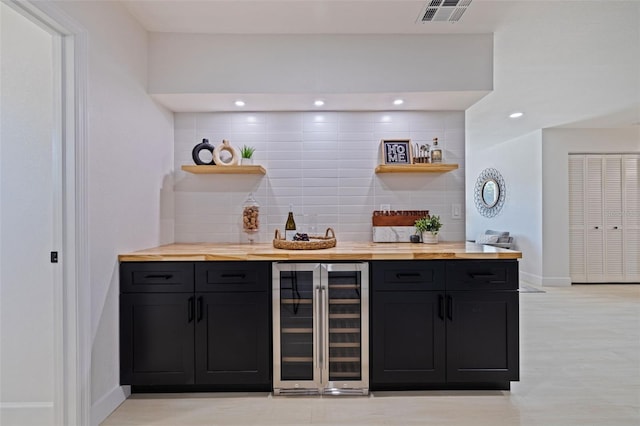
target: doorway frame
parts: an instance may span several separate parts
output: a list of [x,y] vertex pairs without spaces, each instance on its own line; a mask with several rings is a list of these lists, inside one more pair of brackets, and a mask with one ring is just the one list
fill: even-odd
[[56,425],[91,425],[91,394],[90,281],[88,232],[87,161],[88,134],[87,127],[87,66],[88,60],[87,31],[52,2],[33,2],[29,0],[1,0],[6,4],[50,33],[60,41],[54,51],[54,76],[62,85],[55,97],[58,107],[55,113],[58,128],[60,152],[55,166],[61,177],[62,205],[57,207],[62,225],[62,231],[58,238],[61,268],[61,278],[55,279],[54,302],[54,417]]

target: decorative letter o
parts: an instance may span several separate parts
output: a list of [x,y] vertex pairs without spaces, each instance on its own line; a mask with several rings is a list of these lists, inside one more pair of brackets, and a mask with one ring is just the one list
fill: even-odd
[[[213,152],[213,158],[216,164],[220,166],[225,166],[238,165],[240,156],[238,152],[235,148],[231,146],[227,140],[223,140],[222,144],[218,145]],[[220,157],[220,153],[225,150],[231,154],[231,159],[225,163]]]

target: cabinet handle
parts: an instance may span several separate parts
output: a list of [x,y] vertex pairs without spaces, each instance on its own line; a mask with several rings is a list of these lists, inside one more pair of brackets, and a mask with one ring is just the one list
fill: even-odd
[[452,296],[448,295],[447,296],[447,316],[450,321],[453,321],[453,305]]
[[221,277],[224,278],[238,278],[243,279],[247,276],[243,273],[239,273],[235,274],[221,274]]
[[202,320],[203,316],[203,297],[201,296],[200,295],[197,299],[197,314],[196,312],[197,317],[197,321],[200,322]]
[[598,230],[599,228],[599,226],[595,226],[594,229]]
[[618,229],[618,226],[614,226],[613,229],[616,230]]
[[188,322],[192,322],[194,319],[194,307],[195,301],[193,296],[188,299]]
[[421,274],[419,273],[397,273],[396,276],[396,278],[401,279],[405,278],[409,278],[420,277]]
[[444,320],[444,296],[440,295],[438,295],[438,315],[441,320]]
[[173,274],[151,274],[145,276],[145,279],[156,279],[161,278],[167,280],[173,277]]
[[469,273],[469,275],[472,279],[483,278],[488,278],[493,277],[496,275],[492,273]]
[[321,368],[322,363],[321,356],[320,348],[322,341],[322,322],[320,306],[322,302],[321,300],[320,285],[316,285],[315,290],[315,301],[314,309],[315,307],[314,318],[314,330],[317,334],[315,345],[316,345],[316,356],[314,362],[314,368],[316,369]]

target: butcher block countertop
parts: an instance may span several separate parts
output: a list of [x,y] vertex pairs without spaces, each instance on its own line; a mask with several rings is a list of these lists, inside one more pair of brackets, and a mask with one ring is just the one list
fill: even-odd
[[518,259],[522,257],[522,252],[466,242],[445,242],[436,244],[404,243],[342,242],[338,241],[336,247],[317,250],[284,250],[274,248],[271,243],[242,244],[212,243],[176,243],[119,255],[120,262],[148,261],[292,261],[316,260],[321,261],[333,261],[400,260],[474,259]]

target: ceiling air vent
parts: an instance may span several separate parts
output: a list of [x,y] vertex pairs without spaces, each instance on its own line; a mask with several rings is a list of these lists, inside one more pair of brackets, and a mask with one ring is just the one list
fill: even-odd
[[429,0],[419,16],[418,21],[423,23],[432,22],[457,22],[465,12],[472,0]]

